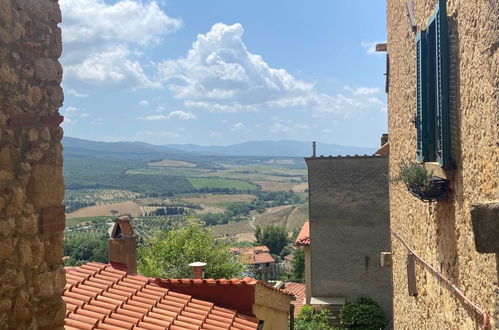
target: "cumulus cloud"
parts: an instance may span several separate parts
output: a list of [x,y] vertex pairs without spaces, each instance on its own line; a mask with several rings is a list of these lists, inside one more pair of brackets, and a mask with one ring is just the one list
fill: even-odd
[[170,90],[176,98],[181,99],[187,108],[204,109],[215,112],[232,112],[257,111],[268,108],[307,108],[318,114],[334,113],[339,114],[349,114],[364,111],[364,103],[358,102],[348,96],[340,95],[330,95],[319,92],[313,84],[298,79],[285,70],[270,67],[261,56],[250,52],[246,47],[242,38],[244,30],[241,24],[227,25],[217,22],[208,33],[199,35],[185,57],[175,60],[168,60],[158,64],[159,74],[160,79]]
[[177,111],[173,111],[166,115],[159,114],[155,115],[151,115],[142,117],[139,117],[139,119],[147,121],[151,121],[166,120],[171,119],[190,120],[194,120],[198,118],[193,113],[180,110],[175,110]]
[[160,87],[145,75],[144,69],[138,59],[141,49],[159,42],[163,36],[179,29],[182,25],[182,20],[169,17],[159,6],[156,1],[145,1],[121,0],[109,5],[104,0],[59,0],[64,19],[62,26],[64,46],[64,52],[61,61],[65,70],[65,79],[70,85],[78,83],[100,87],[117,88],[123,89],[145,87]]
[[149,101],[145,100],[140,100],[138,104],[143,107],[145,107],[149,106]]

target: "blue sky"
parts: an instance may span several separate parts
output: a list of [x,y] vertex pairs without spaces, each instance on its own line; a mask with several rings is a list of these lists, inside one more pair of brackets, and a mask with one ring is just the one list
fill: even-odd
[[253,140],[273,140],[288,139],[360,146],[378,146],[380,135],[386,131],[386,97],[384,90],[385,56],[372,51],[373,44],[386,40],[385,17],[385,1],[378,0],[336,1],[327,0],[307,1],[258,0],[246,1],[220,0],[205,1],[181,0],[154,1],[114,0],[60,0],[63,16],[62,26],[64,47],[63,55],[65,102],[61,111],[66,118],[64,125],[66,136],[105,141],[142,141],[156,144],[191,143],[206,145],[224,145]]

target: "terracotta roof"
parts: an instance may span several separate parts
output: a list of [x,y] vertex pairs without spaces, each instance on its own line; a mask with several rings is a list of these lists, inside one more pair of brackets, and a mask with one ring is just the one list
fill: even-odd
[[304,157],[305,161],[317,160],[336,159],[356,159],[375,158],[381,158],[386,156],[376,155],[377,154],[369,155],[365,154],[363,155],[346,155],[330,156],[332,155],[326,156],[322,155],[314,157]]
[[385,143],[382,147],[375,152],[376,155],[385,156],[389,156],[389,143]]
[[237,248],[231,248],[231,251],[241,256],[241,262],[248,264],[273,263],[276,260],[270,255],[269,250],[266,246],[253,246],[255,247]]
[[311,243],[310,236],[309,221],[308,221],[306,222],[305,222],[294,243],[295,245],[306,246],[310,245]]
[[289,292],[295,295],[295,300],[291,302],[295,307],[294,313],[295,317],[297,316],[301,308],[302,308],[305,297],[306,288],[306,284],[293,282],[286,282],[284,285],[284,289]]
[[[131,275],[110,265],[92,262],[85,265],[66,269],[67,282],[63,296],[66,306],[65,328],[69,330],[76,329],[147,329],[151,330],[160,329],[207,329],[240,329],[247,330],[258,328],[258,319],[241,314],[234,310],[217,306],[211,302],[194,298],[190,295],[179,293],[163,287],[154,279],[138,275]],[[252,279],[238,280],[221,280],[217,281],[208,279],[206,280],[176,280],[206,283],[226,281],[233,283],[246,283],[240,285],[255,285],[258,281]]]

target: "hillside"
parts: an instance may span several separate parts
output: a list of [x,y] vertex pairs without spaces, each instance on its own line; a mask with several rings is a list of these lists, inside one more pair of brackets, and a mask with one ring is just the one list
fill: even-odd
[[[81,156],[96,155],[106,155],[153,156],[157,155],[184,156],[200,155],[231,156],[270,157],[306,157],[311,155],[311,142],[283,140],[279,141],[250,141],[242,143],[225,146],[203,146],[192,144],[172,144],[163,146],[150,144],[141,142],[104,142],[92,141],[70,137],[64,137],[63,142],[65,155],[77,155]],[[373,154],[375,148],[346,146],[335,144],[328,144],[318,142],[317,147],[318,155],[354,155]]]

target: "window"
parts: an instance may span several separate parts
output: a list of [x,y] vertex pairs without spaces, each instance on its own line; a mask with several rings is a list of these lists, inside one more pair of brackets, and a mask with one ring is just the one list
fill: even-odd
[[416,101],[417,105],[415,123],[417,131],[417,160],[421,162],[439,162],[442,167],[451,168],[450,149],[450,122],[449,89],[449,60],[446,0],[439,0],[434,14],[430,19],[425,30],[420,31],[416,37]]

